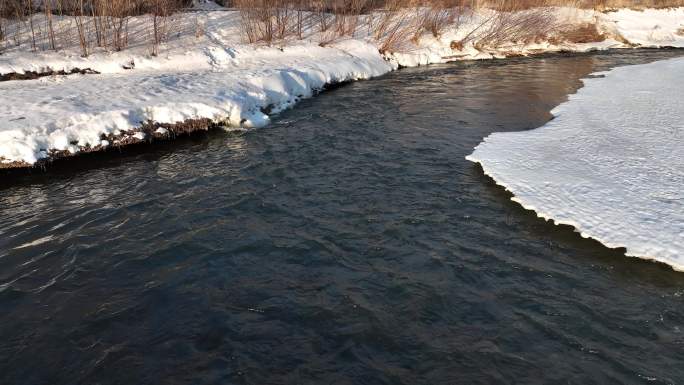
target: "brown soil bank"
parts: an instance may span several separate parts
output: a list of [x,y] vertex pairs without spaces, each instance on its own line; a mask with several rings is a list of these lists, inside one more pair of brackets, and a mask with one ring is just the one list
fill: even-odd
[[58,71],[50,70],[42,72],[29,71],[22,73],[14,73],[0,74],[0,81],[21,80],[30,80],[39,78],[44,77],[56,75],[87,74],[99,74],[99,72],[88,68],[83,69],[75,68],[67,72],[63,70]]
[[[4,163],[0,162],[0,169],[15,169],[44,168],[48,166],[52,161],[76,156],[83,154],[106,151],[113,149],[118,149],[125,146],[144,143],[151,143],[158,141],[170,140],[180,136],[187,136],[199,131],[206,131],[222,127],[222,125],[209,119],[192,119],[180,123],[170,124],[164,124],[152,122],[146,123],[139,128],[133,131],[122,132],[118,135],[111,134],[107,135],[102,135],[101,139],[109,142],[109,145],[88,146],[80,148],[78,152],[74,153],[67,151],[58,151],[54,150],[49,152],[48,157],[40,160],[34,164],[30,164],[25,162],[14,162]],[[137,133],[141,133],[145,134],[143,140],[133,135]],[[165,130],[158,130],[161,128]]]

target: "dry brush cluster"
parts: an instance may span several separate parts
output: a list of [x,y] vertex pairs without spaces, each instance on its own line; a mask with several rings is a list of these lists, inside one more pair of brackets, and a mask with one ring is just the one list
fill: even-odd
[[[271,43],[295,39],[317,39],[322,46],[341,38],[361,35],[376,38],[382,51],[396,51],[409,42],[418,42],[426,33],[438,37],[448,28],[455,28],[467,22],[471,28],[463,39],[453,44],[457,48],[469,43],[481,49],[493,48],[505,42],[517,42],[524,43],[547,38],[556,30],[562,30],[549,7],[560,6],[601,9],[625,7],[635,8],[684,6],[684,0],[226,0],[218,2],[239,10],[245,41],[252,43]],[[197,17],[191,12],[178,12],[191,5],[191,0],[0,0],[0,55],[7,46],[25,44],[33,50],[55,50],[76,45],[80,47],[82,55],[86,56],[96,47],[112,50],[122,50],[128,47],[133,35],[137,41],[146,41],[152,54],[156,56],[160,44],[169,37],[170,17],[185,18]],[[597,32],[588,28],[573,32],[579,40],[598,37]],[[487,14],[473,22],[473,14],[482,9],[497,10]],[[136,16],[136,25],[128,23]],[[197,32],[203,26],[197,24]]]
[[[396,51],[409,42],[418,42],[423,35],[428,34],[438,38],[448,28],[457,28],[468,21],[472,28],[462,41],[456,42],[456,46],[472,43],[480,48],[495,47],[504,42],[528,42],[540,39],[559,27],[549,6],[549,0],[523,0],[519,1],[503,0],[386,0],[382,1],[360,0],[341,1],[329,0],[235,0],[234,5],[241,11],[243,27],[249,43],[261,42],[270,43],[280,40],[302,39],[304,34],[318,37],[321,46],[346,36],[352,37],[359,31],[365,36],[373,36],[379,43],[381,51]],[[473,19],[476,11],[484,8],[497,10],[483,18]]]
[[[684,0],[234,0],[230,3],[240,11],[246,39],[249,43],[264,42],[269,44],[280,40],[301,39],[306,35],[317,37],[322,46],[345,36],[353,37],[359,30],[363,36],[373,36],[379,43],[381,51],[399,51],[409,42],[416,42],[426,33],[438,37],[448,28],[458,28],[467,22],[469,28],[465,37],[452,43],[452,48],[461,48],[469,43],[481,50],[496,49],[507,43],[517,43],[521,44],[544,41],[586,42],[602,40],[606,37],[598,31],[595,25],[564,25],[561,20],[557,20],[553,8],[559,6],[602,10],[618,8],[659,8],[684,6]],[[483,10],[494,10],[498,12],[480,12]]]
[[366,36],[372,36],[381,43],[381,49],[387,50],[404,42],[417,39],[422,32],[429,32],[438,37],[446,27],[455,23],[464,12],[466,4],[470,0],[435,0],[431,1],[413,0],[345,0],[236,0],[232,3],[241,13],[242,25],[248,42],[253,43],[260,42],[271,43],[276,41],[312,37],[318,38],[321,45],[325,45],[337,39],[345,37],[354,37],[358,32]]
[[[0,0],[0,52],[9,45],[19,45],[27,41],[32,50],[55,50],[73,45],[75,40],[80,47],[83,56],[88,56],[91,49],[97,47],[114,50],[123,50],[128,46],[131,34],[142,34],[148,39],[151,49],[151,53],[156,54],[159,45],[166,37],[168,24],[166,18],[189,4],[189,0]],[[146,22],[136,26],[136,30],[131,30],[129,23],[132,17],[146,15]]]

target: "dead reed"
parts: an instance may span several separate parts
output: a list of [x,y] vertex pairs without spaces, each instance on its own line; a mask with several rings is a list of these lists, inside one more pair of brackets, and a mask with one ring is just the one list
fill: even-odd
[[98,47],[118,51],[125,49],[129,43],[129,21],[132,16],[150,15],[150,22],[143,26],[148,32],[136,31],[150,36],[151,53],[155,54],[159,45],[166,39],[167,18],[178,10],[190,4],[190,0],[0,0],[0,53],[9,46],[13,45],[17,46],[28,42],[32,50],[57,50],[79,44],[82,56],[88,56],[93,47]]

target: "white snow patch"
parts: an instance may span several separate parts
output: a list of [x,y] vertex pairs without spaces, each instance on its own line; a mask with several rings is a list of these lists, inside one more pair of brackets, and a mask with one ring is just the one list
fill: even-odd
[[587,79],[582,89],[553,111],[556,118],[541,128],[525,132],[495,133],[486,138],[467,159],[481,164],[486,174],[515,195],[512,199],[544,218],[553,219],[556,223],[572,225],[585,237],[595,238],[609,247],[625,247],[627,255],[664,262],[677,270],[684,271],[684,103],[684,58],[678,58],[649,64],[618,68],[606,73],[604,78]]
[[678,47],[684,47],[684,36],[681,32],[684,27],[684,8],[672,8],[670,9],[648,9],[641,11],[627,9],[623,9],[605,14],[605,20],[609,23],[614,23],[615,29],[621,36],[631,43],[647,47],[661,47],[665,46]]
[[144,140],[145,138],[145,133],[141,132],[136,132],[136,133],[131,136],[139,140]]

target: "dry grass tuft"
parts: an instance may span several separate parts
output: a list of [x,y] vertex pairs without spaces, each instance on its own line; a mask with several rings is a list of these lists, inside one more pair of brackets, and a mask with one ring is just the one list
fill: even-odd
[[587,24],[572,26],[566,29],[563,29],[553,36],[548,39],[550,43],[557,45],[564,42],[567,43],[587,43],[600,42],[606,40],[607,36],[599,31],[596,24],[587,23]]
[[[496,47],[504,42],[524,43],[537,41],[548,36],[561,36],[555,31],[563,31],[547,7],[566,6],[607,10],[618,8],[662,8],[684,6],[684,0],[230,0],[221,3],[237,8],[241,13],[242,29],[246,42],[271,44],[285,40],[316,37],[321,45],[326,45],[346,36],[356,36],[359,30],[376,39],[384,51],[398,50],[409,41],[416,43],[428,33],[438,39],[447,28],[455,28],[477,9],[487,8],[500,11],[473,29],[461,42],[455,42],[457,48],[470,42],[483,49]],[[116,51],[125,50],[129,45],[129,36],[142,36],[152,55],[158,54],[159,46],[170,38],[175,18],[195,18],[194,33],[198,37],[203,35],[205,27],[194,12],[179,13],[190,4],[192,0],[0,0],[0,53],[9,46],[23,46],[33,51],[50,50],[79,46],[84,57],[97,48]],[[572,42],[592,42],[605,38],[589,24],[563,32],[568,34],[561,40]],[[130,17],[148,15],[144,26],[129,27]],[[67,23],[55,21],[55,16],[71,20]],[[684,27],[677,33],[684,35]]]
[[[0,0],[0,52],[9,45],[21,45],[27,42],[33,51],[42,50],[57,50],[77,44],[81,49],[82,56],[88,56],[94,47],[100,47],[109,50],[119,51],[128,48],[129,33],[139,33],[150,37],[151,54],[156,54],[158,46],[167,38],[169,26],[167,20],[173,13],[189,5],[191,0]],[[143,26],[145,31],[129,31],[129,21],[132,16],[149,15],[149,24]],[[71,22],[54,23],[55,15],[64,20],[71,19]]]
[[450,44],[450,48],[455,51],[461,51],[464,49],[464,45],[462,41],[452,41]]
[[541,41],[558,30],[560,26],[552,9],[545,7],[522,10],[515,9],[511,8],[501,10],[482,22],[479,26],[471,31],[460,43],[464,44],[471,41],[476,48],[483,51],[498,48],[507,43],[524,44]]
[[420,30],[428,31],[435,37],[439,37],[446,28],[453,25],[457,20],[459,13],[459,9],[454,7],[450,7],[443,2],[437,1],[427,7],[420,9],[416,12],[419,20],[419,26]]
[[281,0],[236,0],[234,3],[235,7],[239,9],[242,20],[242,27],[247,39],[249,43],[263,42],[270,43],[277,40],[281,40],[294,35],[297,27],[294,25],[295,21],[300,20],[297,16],[297,3],[293,1]]
[[407,10],[402,9],[395,11],[388,11],[383,18],[384,19],[378,26],[375,33],[376,39],[380,44],[379,49],[382,54],[394,52],[400,52],[411,40],[417,33],[418,27],[414,19],[412,19],[412,14]]

